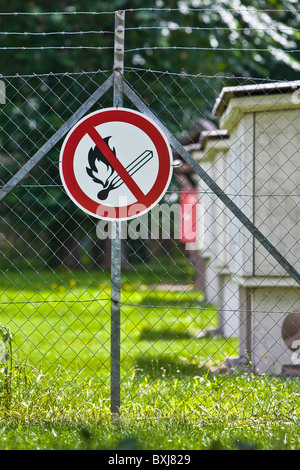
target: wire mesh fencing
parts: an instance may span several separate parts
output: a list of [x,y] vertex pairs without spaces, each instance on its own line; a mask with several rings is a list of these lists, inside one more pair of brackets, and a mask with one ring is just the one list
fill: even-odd
[[[299,373],[299,207],[298,159],[299,139],[299,83],[243,78],[158,71],[131,66],[124,69],[124,82],[179,142],[182,147],[218,186],[211,188],[173,146],[173,178],[159,205],[141,217],[122,223],[121,332],[121,412],[138,416],[142,407],[153,417],[184,415],[198,422],[203,414],[223,410],[233,414],[237,403],[243,403],[246,416],[252,416],[257,406],[252,384],[261,377],[297,377]],[[80,406],[88,414],[101,414],[109,405],[111,366],[111,244],[110,221],[105,224],[80,210],[65,193],[59,174],[59,156],[64,134],[55,134],[82,108],[82,114],[113,106],[113,91],[109,87],[98,99],[96,94],[112,75],[110,70],[2,76],[6,89],[6,102],[1,107],[1,240],[0,361],[2,365],[2,397],[6,394],[9,383],[4,384],[5,371],[30,370],[31,383],[40,384],[48,378],[52,386],[47,391],[55,395],[54,415],[68,415],[69,410],[60,408],[60,395],[67,394],[71,406]],[[37,164],[12,187],[13,178],[41,148],[54,136],[58,137]],[[284,413],[298,413],[297,399],[290,401]],[[124,93],[124,108],[136,110],[135,103]],[[33,401],[37,407],[42,397],[34,390]],[[244,216],[243,221],[231,210],[235,206]],[[16,414],[19,403],[17,399],[10,404]],[[222,193],[234,203],[227,205]]]

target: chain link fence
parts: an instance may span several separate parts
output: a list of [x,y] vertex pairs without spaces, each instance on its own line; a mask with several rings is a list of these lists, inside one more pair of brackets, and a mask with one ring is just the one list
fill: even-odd
[[[264,376],[296,377],[299,373],[299,266],[299,83],[172,73],[125,66],[124,81],[238,208],[275,250],[267,250],[249,229],[202,179],[175,148],[172,182],[158,208],[140,218],[121,223],[128,234],[122,240],[121,317],[121,412],[138,416],[141,407],[146,407],[150,416],[183,415],[197,419],[206,410],[233,410],[238,402],[243,402],[246,410],[253,410],[253,389],[241,387],[234,377],[250,378]],[[110,398],[111,351],[110,322],[111,296],[109,227],[100,226],[98,220],[82,212],[66,195],[59,176],[58,161],[64,135],[60,136],[30,172],[11,189],[11,179],[93,95],[111,77],[111,70],[94,72],[56,73],[4,76],[6,102],[1,107],[1,216],[0,225],[1,267],[0,320],[1,324],[0,361],[4,368],[20,371],[27,368],[37,383],[48,376],[57,395],[54,415],[68,414],[58,406],[60,393],[70,396],[70,406],[80,406],[87,414],[100,413],[107,408]],[[113,106],[112,88],[108,90],[88,108],[89,112]],[[124,94],[124,108],[136,109],[132,101]],[[297,412],[298,404],[292,400],[289,411]]]

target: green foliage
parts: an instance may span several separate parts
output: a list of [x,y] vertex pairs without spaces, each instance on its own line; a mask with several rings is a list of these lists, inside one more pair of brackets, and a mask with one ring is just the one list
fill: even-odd
[[12,349],[12,342],[13,338],[9,328],[1,323],[0,326],[0,362],[1,366],[0,373],[0,406],[3,410],[4,416],[9,414],[12,396],[12,370],[13,366]]
[[[115,10],[126,9],[126,63],[128,67],[141,66],[146,69],[161,70],[180,73],[184,69],[187,73],[215,75],[217,73],[263,76],[281,73],[284,79],[289,71],[299,70],[299,54],[286,52],[284,50],[297,50],[298,30],[297,10],[294,2],[289,0],[271,1],[263,2],[256,0],[233,1],[173,0],[163,1],[146,6],[144,1],[113,0],[109,2],[105,1],[80,0],[53,2],[34,2],[26,3],[16,0],[1,7],[3,12],[35,13],[16,17],[1,16],[1,29],[10,33],[15,32],[41,33],[63,31],[65,35],[37,36],[29,34],[24,37],[8,35],[4,38],[5,47],[34,47],[38,45],[48,48],[44,50],[30,50],[4,51],[0,62],[2,74],[28,73],[69,72],[83,70],[112,69],[112,57],[114,18],[113,14]],[[101,15],[75,15],[69,14],[80,11],[102,13]],[[72,49],[77,46],[93,46],[101,49]],[[266,52],[269,47],[282,50],[282,53]],[[41,14],[50,11],[62,14],[46,15]],[[91,31],[86,35],[69,33]],[[13,61],[6,59],[11,55],[15,57]],[[281,62],[281,68],[277,67],[277,62]],[[59,49],[47,49],[51,46]],[[199,53],[198,47],[204,48]]]

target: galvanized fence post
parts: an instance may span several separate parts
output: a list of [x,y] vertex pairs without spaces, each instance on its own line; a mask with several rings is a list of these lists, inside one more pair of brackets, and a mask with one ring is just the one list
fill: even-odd
[[[120,316],[120,302],[121,280],[121,222],[116,220],[111,222],[112,226],[111,235],[112,233],[111,248],[111,415],[112,421],[116,421],[119,417],[120,401]],[[113,104],[115,108],[123,105],[123,79],[124,57],[124,31],[125,11],[117,11],[115,14],[115,39],[114,44],[113,99]]]

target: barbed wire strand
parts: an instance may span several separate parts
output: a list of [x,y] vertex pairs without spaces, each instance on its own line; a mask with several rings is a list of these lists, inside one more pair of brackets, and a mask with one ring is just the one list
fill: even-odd
[[79,50],[83,49],[92,50],[112,50],[115,48],[112,46],[107,46],[103,47],[99,46],[1,46],[0,50],[6,51],[4,50],[24,50],[22,51],[31,50],[41,50],[39,51],[46,50]]
[[40,32],[34,32],[28,31],[20,32],[4,31],[0,31],[0,35],[9,36],[15,35],[22,36],[40,36],[44,37],[48,36],[57,35],[65,36],[70,35],[79,35],[81,36],[85,34],[114,34],[114,31],[102,30],[90,30],[86,31],[62,31]]
[[[163,30],[167,29],[172,32],[175,31],[215,31],[236,31],[240,32],[247,31],[265,31],[288,32],[299,32],[300,28],[288,27],[268,27],[264,28],[256,27],[244,27],[238,28],[217,26],[213,27],[195,26],[171,26],[167,24],[166,25],[154,26],[149,26],[127,27],[123,29],[126,31],[138,31],[159,30]],[[43,32],[25,31],[21,32],[11,31],[0,31],[0,35],[7,36],[39,36],[44,37],[56,35],[66,36],[69,35],[78,35],[93,34],[97,35],[104,34],[114,34],[114,31],[106,30],[90,30],[84,31],[52,31],[48,32],[44,31]]]
[[[188,13],[207,12],[233,12],[240,13],[238,12],[257,13],[296,13],[300,12],[299,8],[289,9],[274,9],[238,8],[219,8],[221,7],[213,8],[188,8],[190,7],[182,8],[156,8],[151,7],[147,8],[134,8],[122,9],[122,11],[133,13],[134,12],[148,11],[169,12],[177,12],[181,13],[185,15]],[[39,11],[33,12],[0,12],[0,16],[33,16],[56,15],[114,15],[116,11],[68,11],[51,11],[43,12]]]
[[282,49],[270,47],[271,48],[231,48],[209,47],[187,46],[144,46],[146,47],[141,47],[129,49],[124,50],[126,53],[133,52],[147,51],[152,50],[150,51],[163,50],[172,50],[176,51],[176,50],[211,51],[217,51],[226,52],[230,51],[241,52],[279,52],[292,53],[296,53],[300,52],[300,49]]
[[[266,52],[273,53],[271,52],[290,53],[299,53],[300,49],[283,49],[271,47],[269,48],[235,48],[209,47],[187,46],[146,46],[128,49],[123,52],[128,53],[146,51],[153,51],[164,50],[175,51],[179,50],[196,51],[205,51],[236,52]],[[53,50],[112,50],[115,48],[112,46],[107,46],[103,47],[99,46],[1,46],[0,50],[4,51],[29,50],[29,51],[34,50],[44,51]]]

